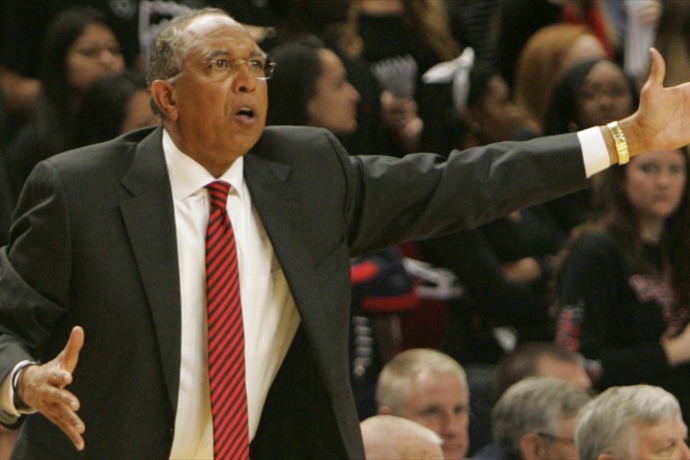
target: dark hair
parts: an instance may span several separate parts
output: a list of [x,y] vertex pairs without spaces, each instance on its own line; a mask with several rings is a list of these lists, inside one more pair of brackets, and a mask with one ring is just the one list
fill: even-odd
[[325,49],[323,43],[315,37],[311,36],[276,47],[271,54],[277,65],[273,75],[268,84],[269,99],[270,103],[267,116],[267,125],[308,125],[309,117],[307,106],[316,93],[316,81],[322,73],[322,67],[320,53]]
[[469,80],[470,86],[467,102],[467,106],[476,106],[480,105],[488,95],[490,83],[494,77],[500,75],[494,67],[483,61],[478,61],[474,66],[470,72]]
[[[420,143],[421,149],[427,151],[448,152],[463,145],[463,133],[466,127],[460,114],[453,103],[449,103],[453,98],[453,83],[434,83],[432,84],[425,84],[420,88],[423,103],[420,104],[420,115],[425,121],[425,125]],[[490,84],[494,77],[500,77],[499,71],[486,61],[476,61],[469,75],[469,90],[465,107],[480,107],[489,94]]]
[[[593,198],[596,211],[595,216],[581,226],[580,236],[589,231],[603,231],[613,236],[621,245],[632,262],[643,272],[653,274],[659,270],[646,261],[643,252],[643,242],[641,237],[637,215],[627,195],[625,184],[628,165],[611,168],[601,174],[601,179],[593,191]],[[674,296],[674,309],[690,311],[690,239],[688,235],[690,231],[690,160],[687,147],[681,149],[685,161],[686,175],[685,188],[677,209],[666,221],[660,243],[663,254],[667,257],[670,268],[671,286]],[[559,257],[562,265],[577,240],[577,237],[568,243]]]
[[75,136],[75,146],[81,146],[99,142],[113,138],[120,134],[123,123],[126,119],[129,101],[134,94],[138,91],[146,90],[146,82],[142,75],[130,71],[126,71],[108,76],[94,83],[84,95],[81,106],[76,118],[76,125],[80,127]]
[[[582,126],[578,109],[578,97],[587,77],[595,66],[602,61],[614,62],[604,58],[589,60],[576,64],[567,72],[560,79],[554,91],[550,106],[543,121],[545,135],[562,134],[571,131],[570,127],[574,122],[581,130],[590,126]],[[636,107],[639,102],[637,87],[633,80],[626,76],[626,80],[630,92],[632,107]]]
[[105,15],[96,9],[85,7],[75,7],[63,11],[56,16],[49,25],[44,38],[40,60],[39,75],[41,86],[37,115],[39,124],[53,140],[54,150],[58,151],[69,146],[74,114],[71,109],[70,99],[73,94],[73,89],[68,81],[67,70],[67,58],[70,47],[81,35],[90,24],[99,23],[111,28]]

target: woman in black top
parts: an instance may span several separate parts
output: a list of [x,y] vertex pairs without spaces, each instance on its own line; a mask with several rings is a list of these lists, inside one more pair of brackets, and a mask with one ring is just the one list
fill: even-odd
[[645,383],[664,387],[679,399],[686,418],[690,418],[690,332],[688,325],[690,300],[690,206],[688,199],[688,154],[686,150],[651,152],[633,159],[628,165],[611,169],[602,177],[601,182],[594,190],[594,198],[600,206],[597,216],[578,229],[577,235],[567,250],[557,280],[559,312],[556,341],[561,345],[600,363],[593,378],[594,386],[601,390],[611,386]]

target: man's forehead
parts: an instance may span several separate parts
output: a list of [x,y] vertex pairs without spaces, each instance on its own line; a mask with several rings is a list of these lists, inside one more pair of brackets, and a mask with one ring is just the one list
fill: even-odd
[[231,53],[242,48],[242,51],[258,49],[258,46],[247,30],[239,23],[230,17],[218,14],[210,14],[195,18],[188,24],[184,31],[185,40],[187,47],[191,50],[196,48],[197,52],[205,53],[211,49],[224,49]]
[[415,375],[411,382],[411,388],[413,392],[421,389],[428,390],[430,389],[435,390],[440,386],[446,387],[451,386],[459,392],[457,393],[466,398],[468,392],[461,377],[457,373],[451,372],[442,372],[425,370]]

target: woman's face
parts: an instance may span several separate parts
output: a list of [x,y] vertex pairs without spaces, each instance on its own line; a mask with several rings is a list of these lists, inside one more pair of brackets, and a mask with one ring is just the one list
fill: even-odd
[[322,72],[315,82],[315,94],[307,104],[307,112],[310,118],[309,125],[327,128],[337,135],[345,135],[354,132],[357,128],[357,106],[360,100],[360,96],[356,89],[349,83],[344,66],[336,54],[329,50],[321,49],[319,52]]
[[101,23],[94,23],[87,26],[82,33],[69,48],[67,55],[67,80],[72,87],[82,92],[88,88],[93,82],[110,74],[124,70],[124,59],[122,55],[120,45],[110,28]]
[[628,198],[641,220],[647,222],[664,221],[676,211],[682,199],[686,184],[687,176],[687,166],[683,151],[678,150],[671,150],[667,151],[656,151],[643,154],[632,159],[629,164],[626,171],[625,185]]
[[522,122],[519,110],[510,97],[510,90],[502,77],[494,75],[489,82],[486,94],[478,106],[466,108],[465,117],[466,121],[477,123],[480,127],[483,140],[487,142],[496,142],[514,139]]
[[630,84],[619,66],[609,61],[600,61],[591,70],[580,89],[577,102],[579,117],[580,129],[603,125],[612,121],[623,118],[631,114],[634,110]]

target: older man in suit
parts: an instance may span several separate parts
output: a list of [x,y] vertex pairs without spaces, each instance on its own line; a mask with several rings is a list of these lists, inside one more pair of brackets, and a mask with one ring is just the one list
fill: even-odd
[[[37,166],[24,188],[7,248],[0,253],[0,419],[6,423],[23,420],[15,452],[21,457],[70,458],[188,458],[231,457],[363,458],[364,453],[348,377],[349,255],[360,254],[407,239],[474,226],[528,204],[585,186],[587,176],[619,160],[613,139],[604,128],[526,143],[507,143],[450,155],[449,159],[430,154],[412,155],[400,160],[378,156],[350,157],[328,131],[309,128],[264,128],[271,63],[243,27],[220,10],[205,10],[172,22],[156,41],[150,62],[150,91],[164,126],[137,131],[114,140],[56,156]],[[620,122],[631,154],[690,143],[690,87],[663,88],[663,59],[655,53],[655,66],[639,112]],[[241,328],[225,337],[233,341],[221,348],[240,351],[243,369],[217,373],[206,366],[218,350],[207,337],[218,322],[206,319],[206,307],[216,303],[206,280],[216,277],[207,267],[206,227],[223,220],[224,235],[229,232],[228,217],[236,239],[221,248],[240,270],[226,282],[234,293],[232,308],[240,308]],[[232,408],[217,414],[217,374],[236,385]]]

